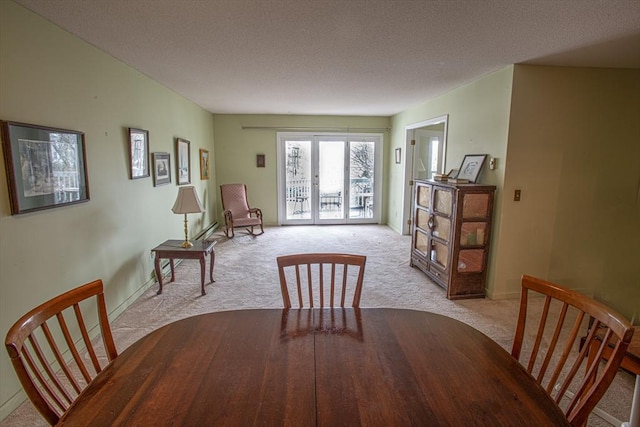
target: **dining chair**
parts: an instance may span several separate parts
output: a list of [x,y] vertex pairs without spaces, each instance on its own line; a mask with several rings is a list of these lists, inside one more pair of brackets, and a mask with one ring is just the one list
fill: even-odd
[[[592,298],[556,284],[523,274],[521,281],[521,294],[519,314],[511,353],[539,383],[563,410],[570,424],[577,427],[586,425],[588,417],[607,390],[614,378],[633,334],[631,323],[617,312]],[[529,292],[535,295],[544,296],[544,305],[540,312],[530,309]],[[593,325],[581,346],[577,336],[588,327],[589,315],[593,318]],[[614,343],[607,361],[603,357],[603,352],[608,343]],[[604,334],[600,344],[594,344],[597,330]],[[527,320],[537,321],[527,330]]]
[[[234,228],[246,228],[251,235],[259,235],[264,233],[261,208],[250,208],[247,198],[247,189],[245,184],[224,184],[220,186],[221,192],[221,200],[225,221],[225,235],[229,238],[234,238]],[[254,227],[260,227],[261,232],[257,234],[254,233]]]
[[[102,281],[96,280],[64,293],[42,304],[25,314],[11,327],[6,336],[5,345],[18,378],[30,400],[46,421],[52,425],[56,424],[80,393],[102,369],[118,355],[109,324]],[[102,346],[97,342],[92,342],[88,332],[95,324],[99,324],[102,340]]]
[[351,307],[359,307],[365,268],[366,256],[350,254],[328,253],[305,253],[277,257],[277,261],[283,302],[286,309],[291,307],[290,291],[296,296],[300,309],[305,306],[305,300],[309,307],[334,307],[337,301],[340,307],[345,307],[345,302],[348,298],[352,298]]

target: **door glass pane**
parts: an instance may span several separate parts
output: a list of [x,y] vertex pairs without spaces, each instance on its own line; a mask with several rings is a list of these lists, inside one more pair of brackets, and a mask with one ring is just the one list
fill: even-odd
[[427,235],[419,230],[416,230],[415,243],[415,249],[420,252],[423,256],[427,257],[428,243],[428,239]]
[[418,189],[417,203],[421,206],[427,208],[431,207],[430,206],[430,193],[431,187],[429,186],[419,186]]
[[310,199],[311,191],[311,141],[285,141],[286,159],[286,219],[311,219]]
[[430,256],[432,261],[442,268],[446,269],[448,265],[448,247],[438,242],[432,240],[432,247]]
[[447,218],[436,215],[434,215],[434,224],[432,233],[434,237],[437,237],[449,243],[450,235],[451,221]]
[[351,141],[350,146],[350,201],[349,218],[372,218],[375,200],[373,191],[374,185],[374,147],[375,145],[373,141]]
[[344,218],[344,205],[343,201],[344,189],[344,161],[345,141],[324,141],[320,140],[318,145],[319,151],[319,167],[318,171],[319,175],[319,205],[320,209],[319,214],[319,219],[339,219]]
[[428,230],[428,224],[429,216],[428,211],[420,208],[416,209],[416,226],[424,230]]
[[452,193],[448,190],[444,190],[436,188],[434,191],[434,210],[447,216],[451,216],[452,212]]

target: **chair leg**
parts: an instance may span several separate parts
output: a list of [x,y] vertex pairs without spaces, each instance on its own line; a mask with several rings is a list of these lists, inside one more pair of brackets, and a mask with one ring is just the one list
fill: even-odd
[[232,238],[234,237],[234,230],[232,226],[230,228],[229,226],[225,224],[225,228],[224,233],[226,237],[231,239]]

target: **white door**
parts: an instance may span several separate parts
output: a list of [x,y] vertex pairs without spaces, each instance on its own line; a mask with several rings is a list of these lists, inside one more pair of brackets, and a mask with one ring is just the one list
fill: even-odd
[[431,179],[434,173],[441,173],[445,172],[446,147],[448,116],[445,115],[407,126],[405,148],[407,153],[404,174],[403,193],[402,234],[410,234],[413,208],[413,188],[412,184],[415,179]]
[[278,183],[279,211],[278,216],[280,224],[335,224],[358,223],[380,223],[380,188],[378,176],[381,169],[381,135],[356,134],[358,135],[278,133]]

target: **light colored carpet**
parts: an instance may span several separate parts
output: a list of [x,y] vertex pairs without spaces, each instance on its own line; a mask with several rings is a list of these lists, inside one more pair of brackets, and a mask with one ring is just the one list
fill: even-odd
[[[307,226],[267,227],[264,235],[253,237],[240,230],[234,239],[228,239],[218,230],[209,238],[217,240],[214,276],[216,282],[206,285],[207,296],[200,296],[200,266],[196,260],[184,260],[176,269],[176,282],[165,284],[163,295],[156,295],[157,284],[150,288],[112,323],[114,337],[120,352],[140,338],[163,325],[185,317],[207,312],[254,308],[282,308],[282,304],[275,258],[280,255],[304,252],[339,252],[365,254],[367,259],[361,307],[384,307],[413,309],[434,312],[458,319],[480,330],[506,349],[510,350],[518,309],[518,300],[500,300],[478,299],[453,301],[446,299],[444,290],[431,282],[419,271],[409,266],[410,236],[401,236],[386,226],[368,225],[349,226]],[[629,417],[634,381],[632,374],[620,371],[599,407],[623,422]],[[32,426],[46,425],[27,401],[2,422],[0,426]],[[593,414],[588,425],[597,427],[611,425]]]

